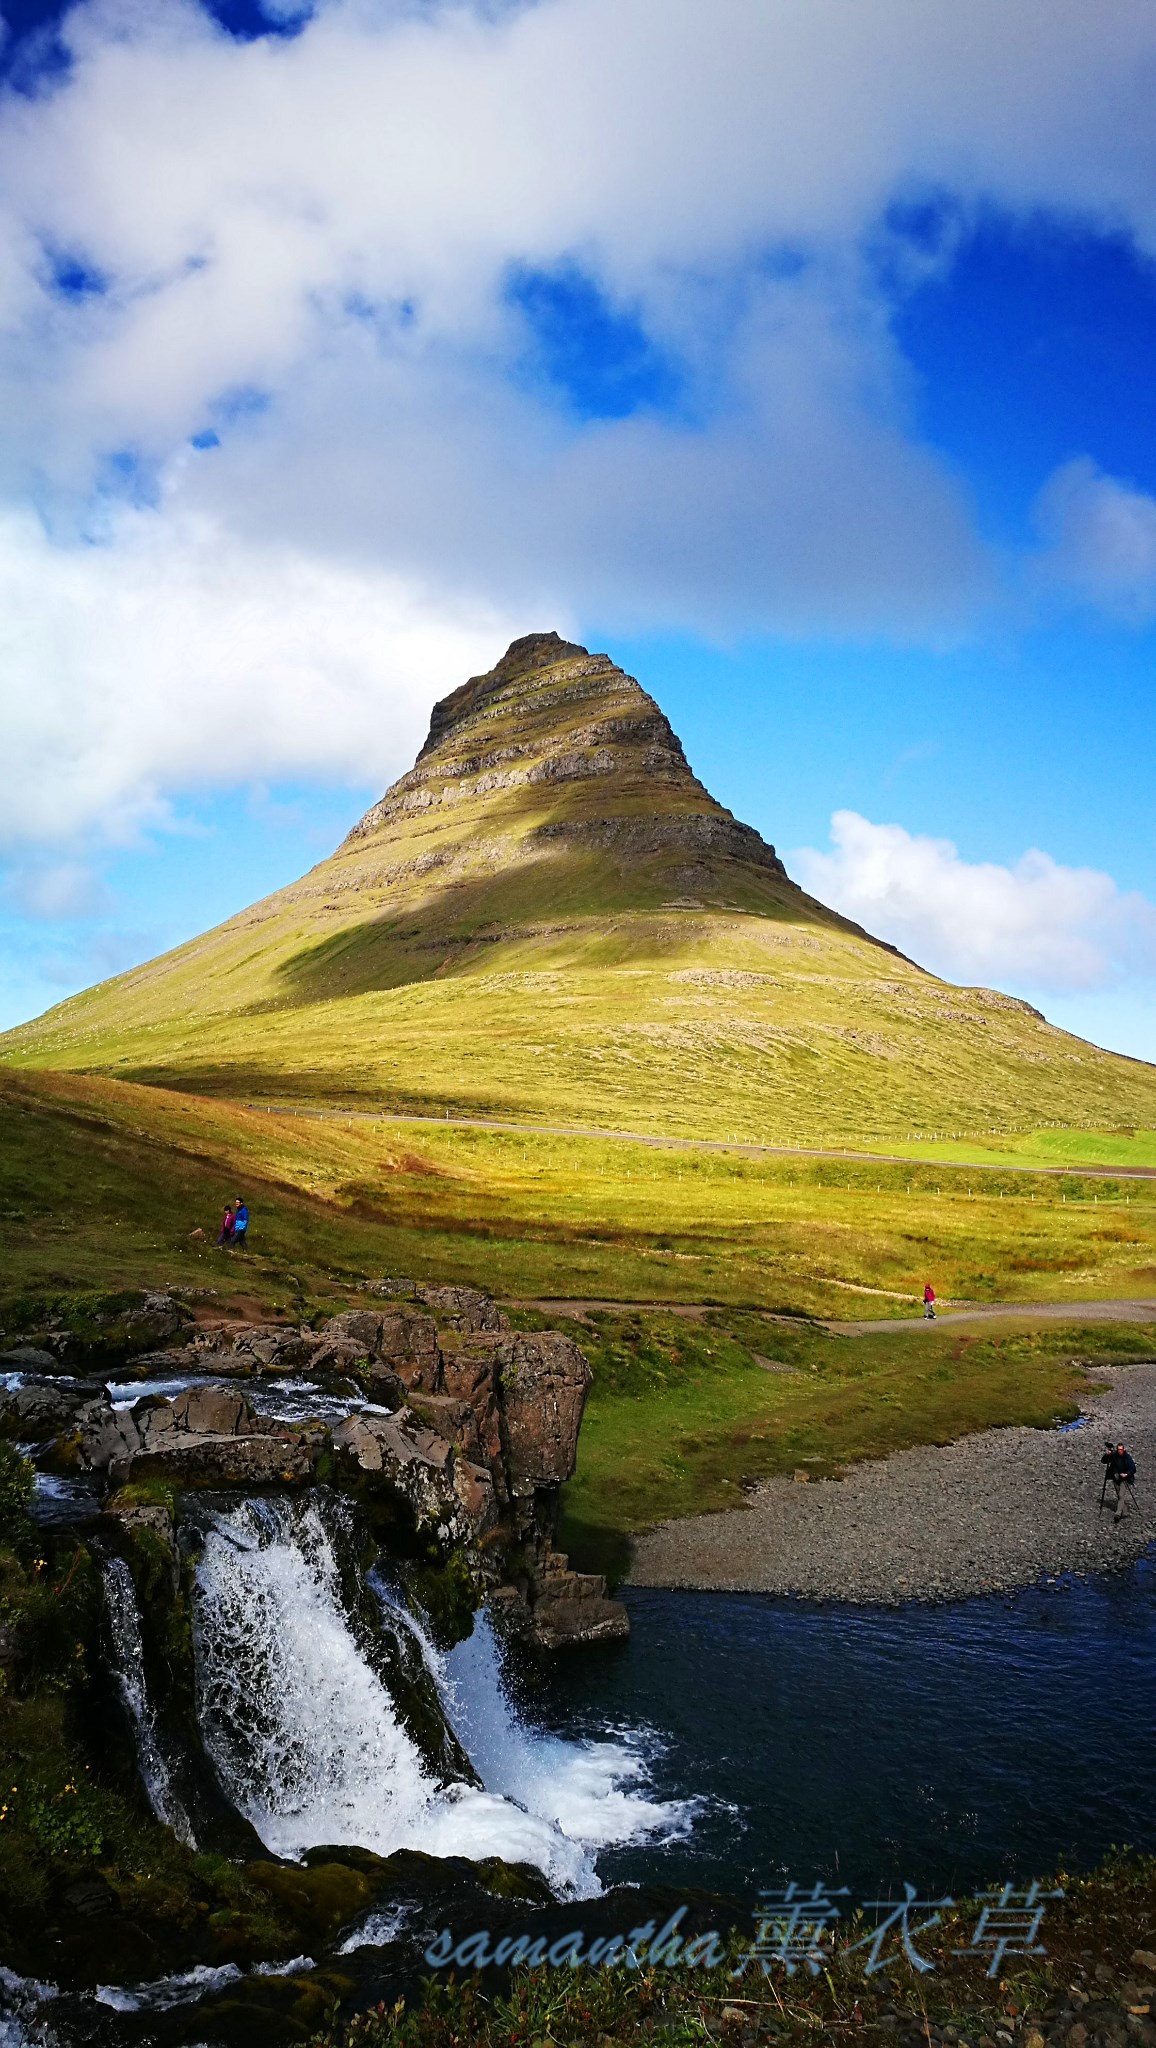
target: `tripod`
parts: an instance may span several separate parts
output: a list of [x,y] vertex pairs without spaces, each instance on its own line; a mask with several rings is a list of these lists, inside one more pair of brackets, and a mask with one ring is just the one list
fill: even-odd
[[1116,1490],[1114,1508],[1115,1513],[1119,1514],[1120,1508],[1122,1489],[1126,1487],[1130,1496],[1131,1508],[1135,1509],[1135,1481],[1126,1478],[1114,1479],[1109,1472],[1105,1471],[1098,1511],[1101,1512],[1106,1502],[1106,1490],[1109,1483],[1113,1484]]

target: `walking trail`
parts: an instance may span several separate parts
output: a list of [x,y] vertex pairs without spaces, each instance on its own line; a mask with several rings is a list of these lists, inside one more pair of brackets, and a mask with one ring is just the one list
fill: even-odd
[[934,1159],[910,1154],[852,1150],[848,1148],[764,1143],[740,1139],[706,1139],[576,1124],[547,1124],[477,1116],[392,1111],[385,1109],[360,1109],[244,1101],[239,1106],[264,1114],[346,1123],[433,1125],[448,1128],[491,1130],[532,1136],[577,1137],[685,1151],[738,1154],[749,1157],[828,1159],[870,1165],[895,1164],[947,1171],[1109,1180],[1156,1178],[1156,1166],[1095,1164],[1051,1165],[1024,1163],[1012,1154],[1005,1162]]
[[[1156,1323],[1156,1298],[1049,1302],[961,1303],[939,1311],[933,1320],[918,1314],[877,1319],[848,1321],[767,1314],[769,1320],[789,1323],[813,1321],[834,1334],[852,1336],[892,1332],[925,1333],[948,1324],[973,1324],[989,1320],[1010,1320],[1031,1322],[1066,1321],[1083,1324],[1096,1321]],[[720,1302],[691,1304],[653,1300],[633,1301],[586,1298],[537,1298],[506,1301],[506,1306],[530,1309],[545,1314],[583,1319],[591,1313],[664,1313],[697,1319],[729,1306]]]

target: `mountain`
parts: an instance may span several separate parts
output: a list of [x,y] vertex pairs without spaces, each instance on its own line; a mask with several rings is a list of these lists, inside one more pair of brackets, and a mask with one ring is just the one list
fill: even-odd
[[57,1007],[0,1040],[0,1058],[22,1065],[112,1072],[123,1078],[260,1099],[341,1102],[709,1135],[833,1140],[1066,1124],[1156,1124],[1156,1069],[1103,1052],[1052,1028],[1026,1004],[1000,993],[944,984],[807,895],[791,881],[773,848],[714,800],[695,775],[655,700],[608,659],[549,633],[516,640],[496,666],[437,703],[420,756],[319,867],[206,935]]

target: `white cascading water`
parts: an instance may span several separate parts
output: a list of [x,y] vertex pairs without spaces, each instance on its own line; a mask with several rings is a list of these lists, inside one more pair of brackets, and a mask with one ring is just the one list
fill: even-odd
[[104,1559],[102,1569],[107,1614],[115,1661],[115,1673],[120,1696],[134,1727],[139,1771],[156,1818],[168,1825],[187,1846],[195,1846],[190,1820],[173,1786],[171,1775],[158,1740],[155,1719],[146,1691],[140,1617],[134,1584],[127,1563],[116,1557]]
[[342,1608],[336,1556],[316,1503],[248,1502],[216,1517],[208,1530],[198,1571],[195,1633],[202,1736],[228,1795],[273,1852],[292,1858],[319,1844],[354,1843],[385,1855],[407,1846],[438,1856],[497,1857],[538,1866],[559,1893],[590,1897],[600,1890],[592,1853],[615,1842],[684,1832],[690,1818],[686,1806],[659,1806],[626,1789],[642,1773],[639,1759],[619,1744],[569,1744],[521,1730],[501,1689],[496,1643],[487,1626],[475,1632],[473,1660],[442,1660],[412,1621],[450,1718],[485,1786],[439,1785],[402,1725],[386,1687],[360,1651]]
[[372,1580],[379,1598],[417,1638],[449,1722],[488,1791],[504,1796],[556,1824],[568,1838],[594,1852],[636,1841],[673,1840],[689,1832],[700,1803],[693,1801],[653,1801],[644,1795],[649,1766],[638,1734],[595,1740],[564,1739],[527,1726],[519,1716],[505,1685],[501,1647],[486,1613],[477,1614],[472,1635],[446,1655],[439,1651],[421,1625],[382,1583]]

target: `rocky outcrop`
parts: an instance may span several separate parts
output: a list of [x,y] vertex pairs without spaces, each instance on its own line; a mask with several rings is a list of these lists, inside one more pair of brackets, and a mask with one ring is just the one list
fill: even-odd
[[494,1350],[501,1418],[503,1447],[511,1493],[525,1497],[544,1487],[557,1487],[573,1474],[585,1397],[591,1376],[587,1361],[573,1340],[559,1332],[514,1335],[502,1340]]
[[351,1373],[363,1378],[373,1395],[402,1397],[408,1392],[437,1392],[440,1359],[437,1327],[432,1317],[413,1309],[397,1306],[384,1311],[356,1310],[337,1315],[325,1326],[320,1347],[312,1359],[313,1371]]
[[[517,1332],[493,1300],[475,1287],[430,1285],[336,1314],[321,1329],[270,1324],[198,1329],[192,1345],[140,1355],[166,1373],[192,1367],[205,1378],[170,1397],[142,1389],[137,1400],[114,1405],[103,1385],[24,1368],[39,1352],[27,1347],[0,1402],[0,1433],[46,1445],[41,1460],[59,1471],[87,1472],[105,1480],[113,1520],[151,1510],[157,1493],[297,1488],[321,1481],[360,1498],[383,1528],[417,1555],[462,1553],[479,1594],[506,1588],[511,1622],[546,1648],[624,1633],[626,1616],[597,1577],[572,1572],[552,1547],[558,1490],[573,1473],[590,1371],[577,1343],[560,1332]],[[271,1383],[288,1372],[307,1374],[357,1404],[338,1423],[277,1421],[245,1397],[246,1378]],[[167,1327],[165,1297],[151,1297],[141,1328]]]
[[510,1330],[509,1318],[492,1299],[478,1289],[465,1286],[424,1287],[417,1288],[417,1298],[424,1303],[436,1320],[439,1330],[463,1334],[502,1332]]
[[[28,1379],[0,1393],[0,1436],[26,1443],[48,1442],[75,1425],[80,1414],[92,1403],[92,1386],[76,1381]],[[13,1372],[44,1372],[44,1366],[30,1365],[25,1361],[48,1357],[50,1370],[53,1362],[50,1356],[29,1348],[22,1356],[20,1364],[8,1367]],[[8,1354],[13,1359],[21,1354]]]
[[333,1432],[334,1449],[347,1466],[364,1475],[378,1475],[405,1499],[417,1525],[441,1532],[441,1540],[478,1544],[496,1526],[497,1509],[492,1478],[488,1469],[456,1454],[453,1444],[406,1408],[395,1416],[354,1415],[337,1425]]
[[570,1571],[566,1557],[560,1553],[548,1553],[536,1585],[534,1598],[527,1617],[530,1629],[540,1647],[553,1650],[578,1644],[621,1639],[629,1635],[629,1621],[623,1604],[608,1598],[603,1576]]
[[239,1331],[233,1341],[232,1350],[235,1357],[264,1372],[299,1372],[313,1363],[322,1341],[312,1330],[273,1325],[256,1325]]

